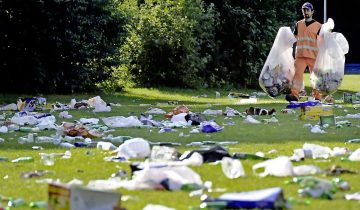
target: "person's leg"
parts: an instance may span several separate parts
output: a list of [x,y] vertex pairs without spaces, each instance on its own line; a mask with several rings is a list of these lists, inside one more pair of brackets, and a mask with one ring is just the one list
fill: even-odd
[[[316,60],[315,59],[307,58],[306,57],[306,62],[309,68],[310,74],[314,71],[313,70],[315,63]],[[313,89],[312,92],[312,96],[317,100],[321,100],[321,94],[319,90],[315,89]]]
[[303,76],[305,69],[307,65],[305,58],[296,58],[295,61],[295,72],[291,85],[291,94],[286,95],[286,100],[289,101],[297,101],[299,96],[299,92],[300,92],[303,86]]

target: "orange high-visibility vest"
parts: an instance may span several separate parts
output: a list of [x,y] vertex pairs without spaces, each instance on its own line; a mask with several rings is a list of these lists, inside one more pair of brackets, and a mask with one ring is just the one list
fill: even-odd
[[306,26],[305,21],[306,20],[301,20],[297,22],[298,32],[297,37],[296,58],[299,57],[304,57],[309,58],[316,59],[317,53],[318,53],[317,38],[317,34],[320,28],[321,28],[321,24],[320,23],[316,21],[308,26]]

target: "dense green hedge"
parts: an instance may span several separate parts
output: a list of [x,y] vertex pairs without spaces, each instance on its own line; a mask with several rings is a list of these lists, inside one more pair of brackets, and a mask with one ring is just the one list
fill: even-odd
[[222,1],[206,0],[50,0],[43,1],[33,0],[1,0],[0,5],[0,38],[1,67],[0,88],[2,92],[53,92],[62,93],[80,91],[93,91],[97,86],[110,90],[129,85],[152,86],[201,87],[241,87],[257,86],[257,78],[279,27],[285,25],[292,25],[296,18],[298,0],[226,0]]

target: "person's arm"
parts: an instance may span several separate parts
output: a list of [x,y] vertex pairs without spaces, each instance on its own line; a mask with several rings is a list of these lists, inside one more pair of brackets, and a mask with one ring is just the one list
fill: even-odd
[[[293,50],[292,55],[294,59],[295,57],[296,49],[297,43],[298,42],[294,42],[293,46]],[[298,23],[296,23],[293,34],[294,34],[294,35],[297,39],[298,31]]]
[[320,35],[321,27],[323,26],[321,26],[317,33],[317,46],[323,45],[322,44],[324,40],[323,35]]

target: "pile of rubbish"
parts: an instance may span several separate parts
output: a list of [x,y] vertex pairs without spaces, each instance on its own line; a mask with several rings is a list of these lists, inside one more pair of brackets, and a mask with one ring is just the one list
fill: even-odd
[[[68,184],[56,179],[53,170],[37,170],[24,172],[20,175],[22,179],[39,179],[44,176],[53,178],[42,180],[49,185],[49,201],[26,202],[24,198],[10,198],[10,196],[0,195],[0,207],[5,204],[9,208],[27,205],[32,208],[65,209],[125,209],[121,201],[124,196],[113,191],[118,189],[141,190],[184,191],[189,193],[189,197],[200,197],[201,203],[193,209],[249,209],[254,208],[265,209],[287,209],[302,202],[299,198],[285,197],[286,192],[280,187],[273,187],[251,191],[231,192],[213,187],[213,182],[205,179],[192,167],[200,167],[205,164],[220,165],[219,169],[227,179],[241,179],[248,176],[255,176],[263,179],[268,176],[283,177],[292,177],[286,184],[299,184],[299,197],[306,198],[334,199],[337,192],[351,191],[350,183],[339,177],[343,174],[358,175],[356,170],[333,164],[328,169],[311,164],[300,164],[306,160],[333,160],[338,158],[344,161],[355,162],[360,161],[360,148],[353,151],[346,147],[329,147],[305,142],[301,148],[295,148],[291,156],[280,154],[275,149],[266,153],[230,152],[231,145],[240,145],[240,141],[230,140],[214,141],[209,139],[183,143],[170,140],[165,142],[151,141],[139,136],[113,135],[113,132],[120,128],[142,128],[152,132],[158,130],[157,134],[176,133],[181,129],[179,136],[185,138],[191,135],[213,135],[218,132],[225,132],[228,127],[237,125],[232,119],[249,124],[281,124],[276,115],[287,115],[297,113],[297,109],[303,109],[300,114],[310,115],[309,107],[323,107],[326,112],[328,107],[318,101],[292,102],[278,114],[275,109],[268,109],[252,105],[241,111],[228,107],[221,109],[206,109],[201,112],[192,112],[188,106],[172,102],[170,112],[157,108],[147,108],[138,116],[131,112],[128,116],[111,116],[95,118],[76,118],[69,114],[75,110],[92,110],[94,116],[99,112],[111,112],[112,107],[120,107],[122,105],[107,103],[98,96],[87,100],[77,101],[73,98],[68,105],[58,102],[48,105],[45,98],[35,97],[30,100],[22,99],[16,107],[10,104],[2,107],[3,112],[0,119],[0,132],[20,134],[16,139],[19,144],[30,145],[33,150],[39,150],[40,164],[49,167],[62,163],[63,159],[73,159],[72,151],[76,148],[88,148],[88,154],[95,150],[104,151],[104,161],[128,164],[131,172],[122,169],[103,179],[94,179],[85,184],[80,180],[72,180]],[[305,123],[304,128],[310,128],[310,132],[316,134],[326,133],[326,129],[344,129],[355,125],[346,119],[360,118],[356,113],[336,117],[337,121],[332,125],[324,123],[319,119],[315,125]],[[9,162],[15,164],[37,163],[38,160],[31,156],[23,156],[15,158],[0,157],[0,162]],[[56,153],[46,152],[46,147],[50,144],[54,144],[64,149],[64,152]],[[161,205],[149,204],[143,209],[172,209]],[[346,199],[359,199],[358,192],[346,195]],[[349,144],[360,143],[360,139],[352,139],[345,142]],[[208,196],[212,192],[225,192],[217,197]],[[224,118],[224,122],[218,124],[214,119]],[[244,161],[251,165],[250,170],[243,166]],[[65,203],[55,203],[56,199],[65,200]],[[0,137],[0,143],[11,141]],[[178,149],[179,145],[186,149],[183,153]],[[53,134],[41,136],[44,131]],[[233,96],[246,97],[242,95],[232,93]],[[319,178],[318,175],[331,178]],[[96,196],[96,202],[90,199]],[[56,123],[60,118],[62,123]],[[160,115],[163,119],[159,120]]]

